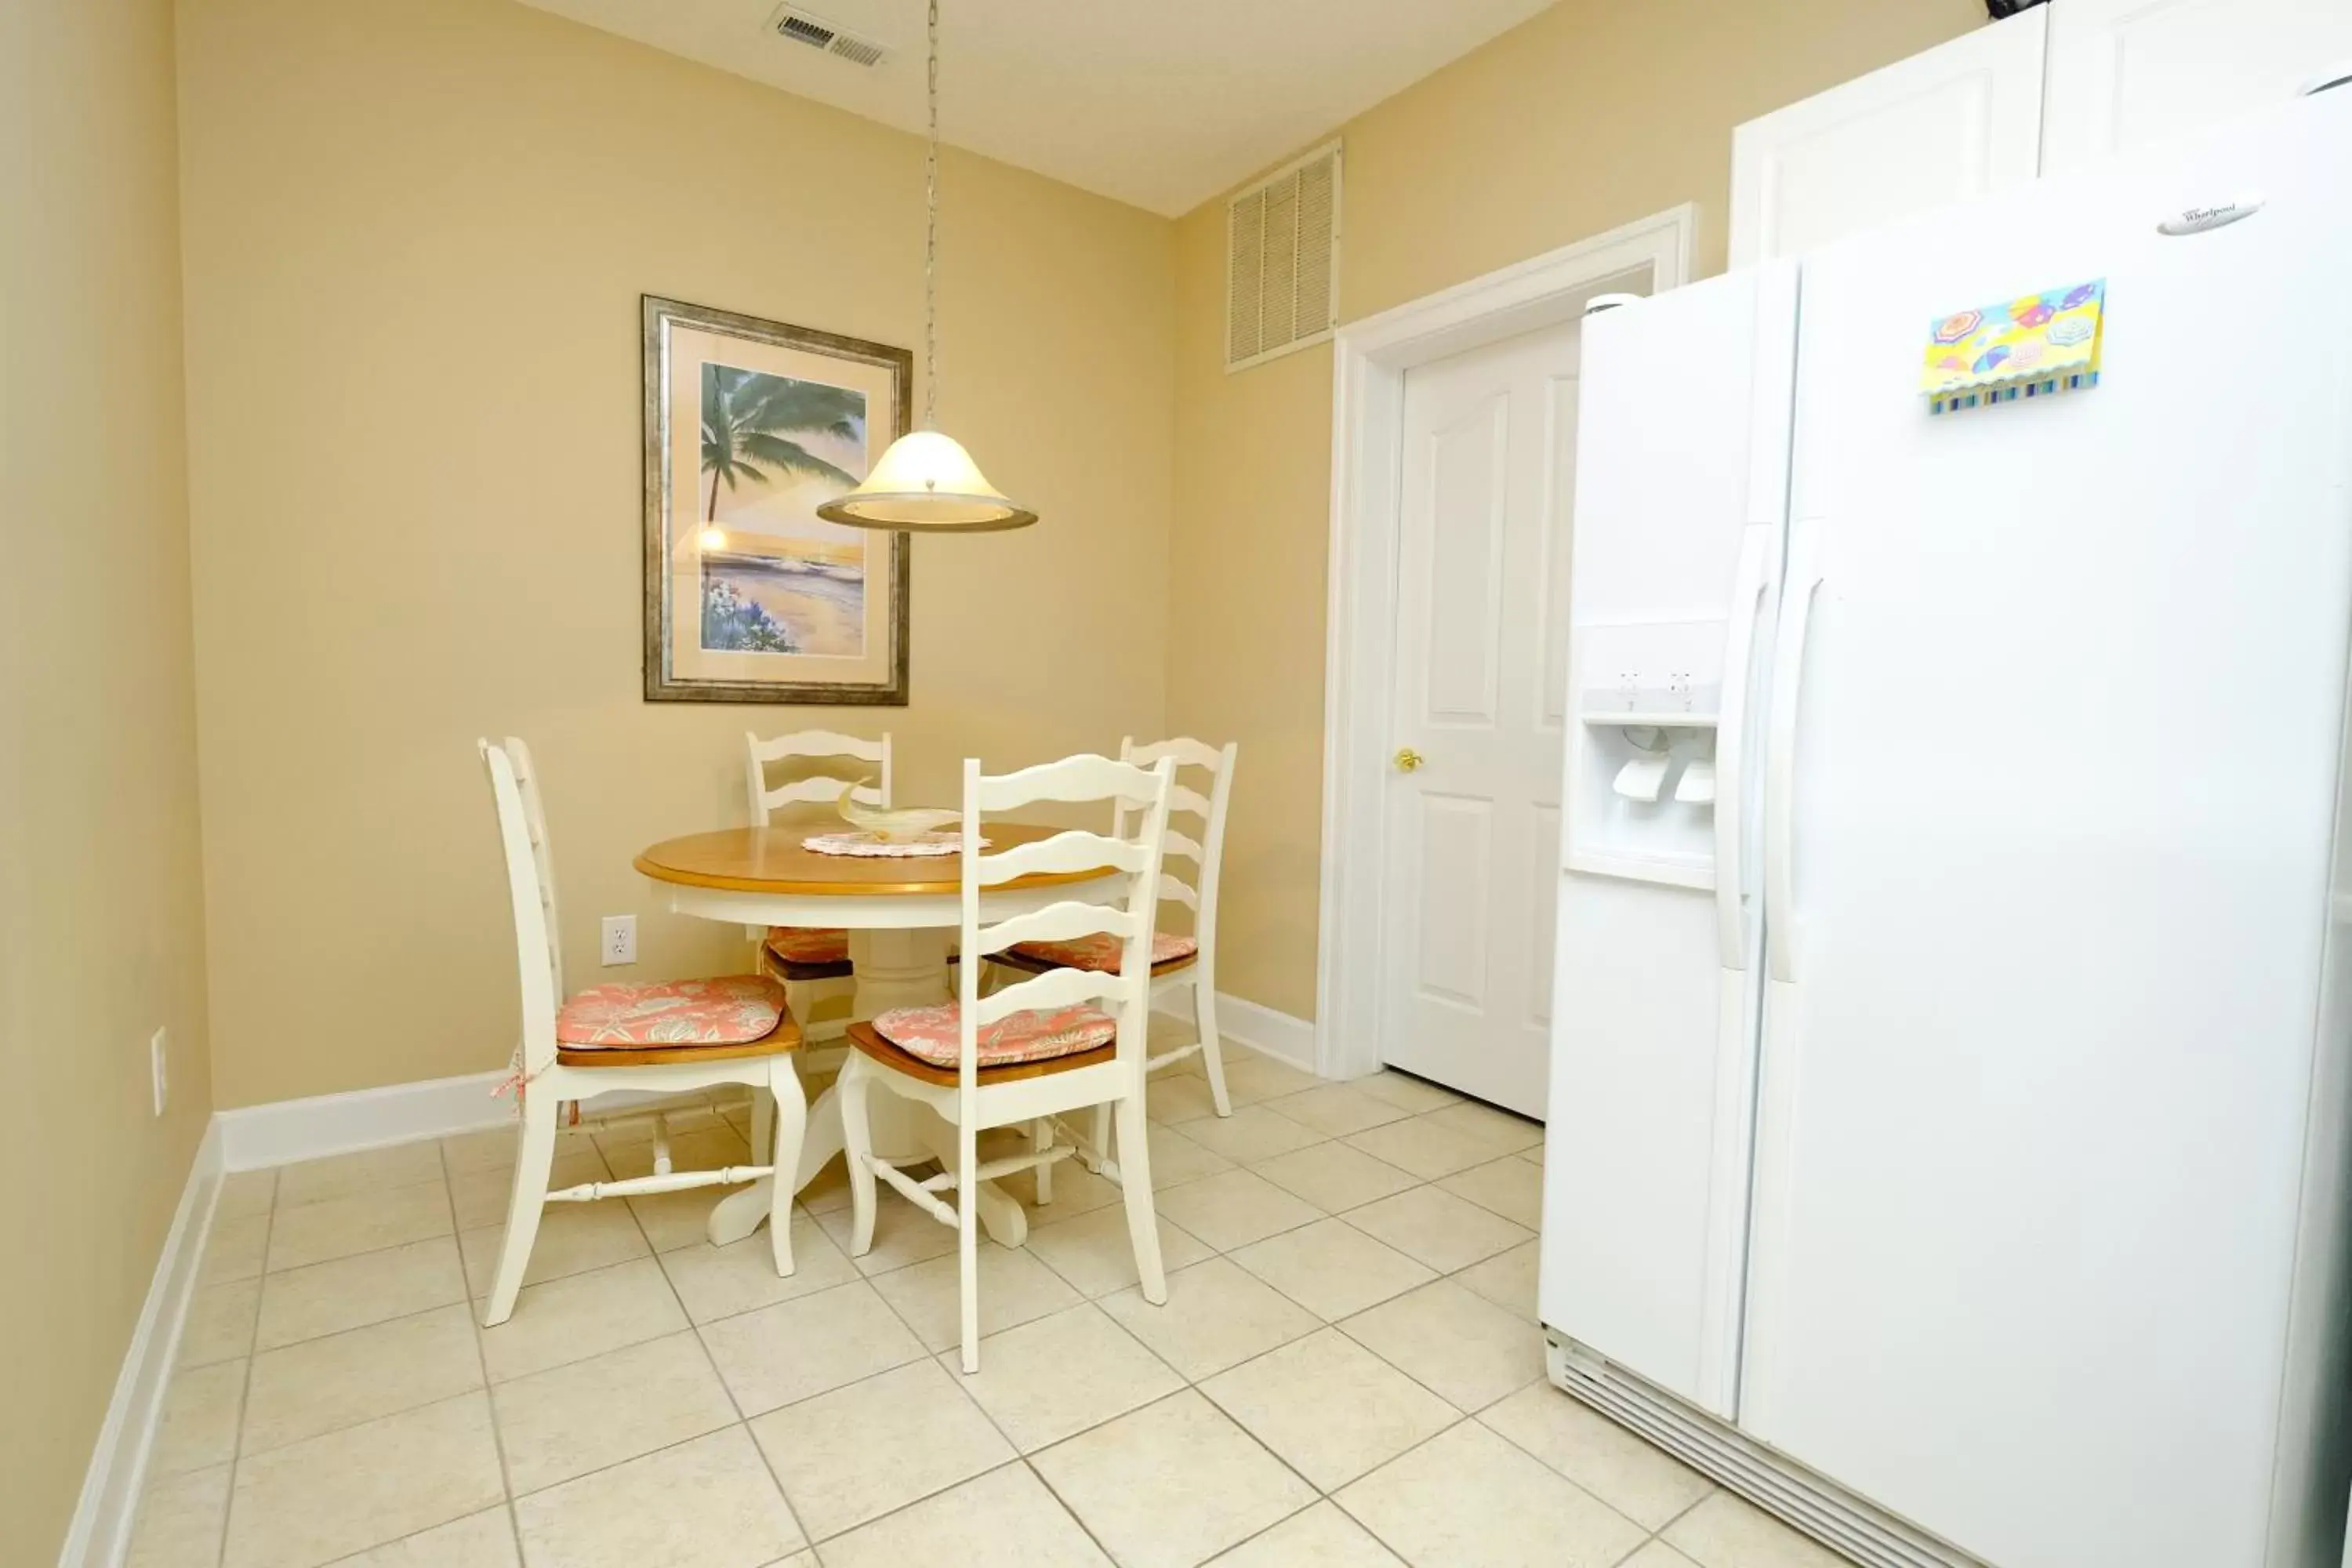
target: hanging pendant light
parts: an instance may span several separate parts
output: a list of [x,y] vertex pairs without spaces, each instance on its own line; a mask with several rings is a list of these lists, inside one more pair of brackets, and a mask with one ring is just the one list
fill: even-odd
[[927,378],[921,427],[895,440],[856,488],[816,508],[818,517],[845,525],[890,531],[973,532],[1011,530],[1036,522],[1036,515],[1012,501],[992,485],[960,443],[937,429],[936,397],[940,379],[937,341],[937,296],[939,121],[939,0],[929,0],[927,222],[925,258],[925,346]]

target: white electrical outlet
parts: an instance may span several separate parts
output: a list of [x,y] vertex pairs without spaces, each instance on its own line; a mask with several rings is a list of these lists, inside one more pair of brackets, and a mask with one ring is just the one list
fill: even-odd
[[636,921],[634,915],[605,916],[602,921],[601,962],[604,967],[634,963],[637,959]]
[[166,1029],[160,1027],[151,1037],[150,1050],[152,1109],[154,1116],[160,1117],[164,1113],[168,1100],[168,1041]]

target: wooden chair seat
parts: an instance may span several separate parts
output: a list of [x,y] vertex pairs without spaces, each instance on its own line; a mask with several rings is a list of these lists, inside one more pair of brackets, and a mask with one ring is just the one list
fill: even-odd
[[855,973],[848,949],[848,932],[843,929],[776,926],[768,929],[763,942],[767,955],[782,977],[791,982],[843,977]]
[[586,1068],[656,1066],[770,1057],[798,1049],[803,1040],[800,1025],[786,1012],[769,1034],[754,1041],[723,1044],[693,1043],[649,1044],[640,1046],[571,1047],[559,1044],[555,1058],[560,1065]]
[[[1063,965],[1025,952],[1017,947],[989,955],[989,962],[1034,974],[1045,973]],[[1155,978],[1192,966],[1199,961],[1197,952],[1188,952],[1153,963],[1150,972]]]
[[794,984],[854,977],[854,963],[847,959],[827,963],[809,963],[782,959],[770,948],[767,954],[770,968],[782,980]]
[[[921,1081],[952,1088],[959,1084],[958,1068],[935,1065],[898,1047],[878,1033],[868,1021],[851,1024],[845,1036],[854,1047],[877,1062]],[[994,1067],[982,1067],[977,1070],[977,1081],[982,1086],[1037,1078],[1115,1060],[1116,1043],[1088,1050]]]

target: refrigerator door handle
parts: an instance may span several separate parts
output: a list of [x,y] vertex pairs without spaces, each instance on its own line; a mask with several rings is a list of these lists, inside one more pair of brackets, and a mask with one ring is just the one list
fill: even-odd
[[1794,527],[1773,665],[1769,725],[1766,744],[1764,882],[1770,978],[1785,983],[1794,980],[1797,942],[1792,886],[1793,773],[1804,664],[1813,599],[1824,577],[1820,565],[1821,519],[1805,519]]
[[1714,805],[1715,891],[1721,967],[1734,972],[1747,968],[1746,877],[1744,864],[1747,804],[1748,705],[1758,631],[1771,584],[1772,553],[1777,527],[1752,523],[1744,528],[1725,641],[1724,680],[1716,749],[1717,797]]

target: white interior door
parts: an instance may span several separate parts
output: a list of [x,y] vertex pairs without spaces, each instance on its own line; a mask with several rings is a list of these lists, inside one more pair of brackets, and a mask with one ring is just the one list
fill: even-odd
[[2272,102],[2285,102],[2323,70],[2352,60],[2352,4],[2345,0],[2063,0],[2050,8],[2042,172],[2064,172],[2167,137],[2188,133]]
[[1383,1061],[1536,1118],[1544,1115],[1559,825],[1560,754],[1565,713],[1569,542],[1576,437],[1579,322],[1570,321],[1412,369],[1404,378],[1401,486],[1396,678],[1390,740],[1392,754],[1417,754],[1418,768],[1392,767],[1387,814],[1381,1052]]
[[1733,268],[1801,253],[1826,242],[2033,178],[2038,171],[2046,17],[2047,5],[2019,14],[1741,125],[1735,130],[1729,256]]

